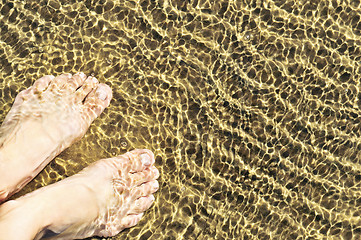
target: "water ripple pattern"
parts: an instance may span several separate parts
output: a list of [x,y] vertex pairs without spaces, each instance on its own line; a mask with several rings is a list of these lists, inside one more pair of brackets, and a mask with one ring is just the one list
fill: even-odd
[[2,0],[0,6],[0,121],[4,118],[18,92],[30,86],[38,78],[46,74],[74,73],[80,70],[112,86],[114,98],[109,108],[93,124],[84,138],[61,154],[51,163],[25,188],[16,197],[69,176],[96,160],[124,153],[135,148],[149,148],[156,154],[156,165],[161,171],[160,186],[155,203],[136,227],[124,231],[112,239],[312,239],[361,239],[361,124],[360,120],[361,96],[360,74],[361,42],[360,1],[284,0],[165,0],[119,1],[105,0],[67,1],[63,0],[17,1]]

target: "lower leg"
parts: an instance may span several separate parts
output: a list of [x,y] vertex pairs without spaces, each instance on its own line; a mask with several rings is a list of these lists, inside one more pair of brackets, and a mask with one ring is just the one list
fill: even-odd
[[[19,199],[6,202],[0,206],[0,239],[40,239],[44,234],[51,233],[56,236],[66,230],[74,223],[75,216],[77,224],[92,222],[97,218],[97,209],[93,207],[87,208],[90,205],[96,204],[93,199],[92,193],[85,187],[75,181],[74,184],[64,184],[64,182],[46,187],[40,189]],[[71,216],[67,219],[63,214]],[[83,204],[87,202],[91,202],[94,204]]]
[[0,210],[0,239],[13,239],[30,240],[35,238],[43,228],[43,224],[40,217],[42,213],[39,208],[31,208],[26,202],[20,201],[16,201],[12,200],[5,203],[1,205]]

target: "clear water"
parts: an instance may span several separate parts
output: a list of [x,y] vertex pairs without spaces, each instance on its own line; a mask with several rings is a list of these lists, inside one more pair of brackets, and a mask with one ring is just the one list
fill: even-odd
[[182,1],[178,0],[138,1],[3,1],[0,6],[0,117],[4,118],[18,92],[29,86],[42,75],[81,71],[95,76],[112,87],[114,98],[111,105],[91,127],[84,138],[61,154],[50,164],[18,196],[71,175],[98,159],[120,154],[135,148],[150,148],[157,157],[156,164],[161,173],[159,191],[156,195],[156,202],[137,226],[121,233],[113,239],[360,239],[361,169],[360,160],[361,125],[359,114],[361,105],[360,82],[360,17],[361,13],[359,1],[271,1]]

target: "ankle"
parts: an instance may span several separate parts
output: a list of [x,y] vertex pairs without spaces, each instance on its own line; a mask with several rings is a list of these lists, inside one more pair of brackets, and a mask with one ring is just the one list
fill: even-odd
[[[18,200],[12,200],[7,202],[6,202],[0,206],[0,239],[34,239],[45,227],[41,222],[37,209],[32,208],[26,201]],[[18,230],[21,229],[21,231]]]

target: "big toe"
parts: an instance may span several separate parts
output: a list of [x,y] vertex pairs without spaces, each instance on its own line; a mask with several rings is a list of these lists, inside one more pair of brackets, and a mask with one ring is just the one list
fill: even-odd
[[126,153],[125,156],[126,157],[128,158],[131,164],[130,173],[140,172],[153,165],[155,161],[154,155],[150,150],[146,149],[136,149]]
[[108,85],[104,84],[99,84],[96,88],[92,89],[92,91],[88,94],[84,100],[84,106],[83,117],[85,121],[89,124],[103,112],[106,107],[108,107],[112,98],[112,91],[110,87]]

